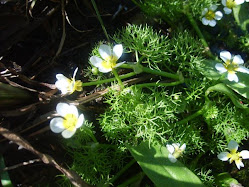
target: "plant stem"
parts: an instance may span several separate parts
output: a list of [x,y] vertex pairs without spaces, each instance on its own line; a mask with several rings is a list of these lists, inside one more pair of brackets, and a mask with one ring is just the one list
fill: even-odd
[[104,25],[98,10],[97,6],[95,2],[95,0],[91,0],[92,4],[94,8],[98,19],[100,23],[106,37],[108,41],[109,43],[110,41],[110,40]]
[[149,83],[139,84],[135,86],[138,87],[143,87],[158,86],[166,86],[164,87],[171,86],[175,86],[183,83],[180,81],[174,81],[176,82],[165,83],[157,82],[153,83]]
[[[164,71],[154,70],[151,69],[143,66],[141,65],[139,65],[139,68],[141,68],[142,72],[153,74],[165,77],[171,78],[177,80],[179,80],[179,75],[165,72]],[[134,68],[136,65],[123,64],[119,67],[129,69],[134,69]]]
[[116,70],[114,68],[112,71],[115,77],[118,82],[119,85],[122,91],[124,89],[124,85],[121,80]]
[[203,35],[196,22],[192,16],[187,9],[186,11],[185,9],[185,14],[186,14],[191,24],[195,30],[200,39],[202,43],[206,49],[208,56],[212,58],[215,58],[211,52],[209,47]]
[[[90,86],[102,84],[112,82],[117,78],[111,78],[109,79],[101,80],[92,82],[82,83],[83,88],[85,86]],[[125,79],[133,76],[137,74],[134,72],[130,72],[132,73],[128,73],[124,75],[120,75],[119,78],[121,79]]]
[[137,162],[135,161],[137,160],[133,159],[123,167],[110,181],[110,183],[114,183],[121,175],[135,163]]
[[195,113],[178,122],[177,124],[179,125],[184,124],[193,119],[197,117],[203,113],[204,112],[205,104],[204,107]]

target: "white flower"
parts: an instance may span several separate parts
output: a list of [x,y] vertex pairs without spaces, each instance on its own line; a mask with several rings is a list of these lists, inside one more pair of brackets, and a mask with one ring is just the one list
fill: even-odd
[[184,143],[180,148],[180,144],[178,143],[173,143],[172,145],[168,144],[166,146],[169,152],[170,152],[168,156],[169,160],[173,163],[174,163],[178,160],[176,159],[181,156],[185,150],[186,148],[186,144]]
[[76,129],[82,126],[84,119],[84,115],[80,113],[80,117],[77,109],[74,105],[70,105],[66,103],[58,103],[56,107],[56,109],[57,113],[62,117],[57,117],[53,118],[50,122],[50,129],[55,133],[61,133],[62,131],[62,136],[65,138],[69,138],[73,136],[76,131]]
[[230,150],[230,154],[229,152],[222,152],[217,156],[218,158],[219,159],[223,161],[228,161],[229,159],[230,165],[234,160],[235,162],[235,163],[238,169],[240,169],[240,167],[244,167],[244,164],[242,163],[242,159],[249,159],[249,152],[248,150],[244,150],[240,152],[237,152],[238,148],[238,143],[236,141],[232,140],[231,140],[228,145],[228,149]]
[[82,82],[79,80],[76,81],[75,78],[76,74],[78,70],[78,68],[76,68],[73,75],[73,78],[70,79],[66,77],[62,74],[58,74],[56,75],[57,81],[56,80],[55,85],[62,93],[63,94],[68,94],[66,93],[72,94],[75,90],[78,91],[82,91]]
[[220,58],[226,63],[220,64],[222,63],[217,63],[215,66],[216,69],[221,73],[228,72],[228,73],[227,77],[229,81],[233,81],[238,82],[239,80],[236,74],[237,71],[244,73],[245,73],[249,74],[249,69],[248,69],[243,66],[241,66],[244,62],[241,56],[240,55],[236,55],[232,57],[231,53],[227,51],[222,51],[220,54]]
[[225,14],[230,14],[232,12],[232,8],[236,7],[236,6],[241,4],[244,3],[244,0],[222,0],[223,7],[224,6],[226,6],[222,9],[224,10]]
[[90,59],[91,64],[99,69],[100,72],[106,73],[112,71],[112,69],[118,67],[124,63],[125,62],[118,63],[118,64],[116,63],[121,56],[123,52],[123,46],[120,44],[115,45],[112,50],[110,46],[103,44],[99,46],[99,53],[101,57],[102,58],[100,58],[96,56],[92,56]]
[[216,8],[217,10],[217,5],[213,5],[209,8],[205,8],[202,13],[203,19],[202,17],[202,22],[204,25],[208,25],[212,27],[214,27],[216,24],[216,20],[220,20],[223,16],[222,12],[220,11],[216,11],[215,13]]

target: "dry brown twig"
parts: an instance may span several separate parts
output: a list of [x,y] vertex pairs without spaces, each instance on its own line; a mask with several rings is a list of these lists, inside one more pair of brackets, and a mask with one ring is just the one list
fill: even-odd
[[28,150],[39,157],[41,161],[45,164],[49,164],[52,165],[67,177],[71,182],[74,186],[79,187],[90,187],[90,185],[89,185],[82,180],[78,174],[71,170],[66,169],[58,164],[55,160],[55,159],[50,156],[51,155],[44,154],[38,151],[30,144],[24,139],[18,135],[14,133],[9,131],[8,129],[1,127],[0,128],[0,134],[6,138],[7,139],[15,143],[19,146],[23,147],[24,149]]

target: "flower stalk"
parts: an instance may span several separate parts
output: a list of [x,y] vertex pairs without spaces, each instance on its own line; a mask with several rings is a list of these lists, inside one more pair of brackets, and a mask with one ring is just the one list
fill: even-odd
[[125,89],[124,88],[124,85],[121,80],[116,70],[114,69],[112,69],[112,71],[116,79],[117,80],[121,90]]
[[[180,78],[178,74],[174,74],[162,71],[157,70],[153,70],[149,68],[145,67],[141,65],[139,65],[139,67],[141,71],[140,73],[143,72],[147,73],[161,76],[174,79],[176,80],[180,80]],[[134,68],[136,65],[123,64],[119,67],[129,69],[134,69]]]
[[188,18],[188,19],[195,30],[201,41],[203,45],[206,49],[206,51],[209,57],[214,58],[213,54],[211,52],[208,44],[201,31],[196,22],[192,16],[187,9],[186,11],[185,9],[185,13]]
[[[88,86],[98,85],[106,83],[112,82],[117,78],[112,78],[108,79],[102,80],[91,82],[82,83],[82,85],[83,87]],[[135,72],[132,72],[122,75],[119,76],[120,79],[125,79],[136,75],[136,74]]]

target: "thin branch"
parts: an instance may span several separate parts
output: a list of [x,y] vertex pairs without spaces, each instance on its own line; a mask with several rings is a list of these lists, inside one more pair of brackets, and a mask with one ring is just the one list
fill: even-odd
[[38,156],[43,163],[52,165],[56,168],[68,178],[74,186],[79,187],[90,187],[90,185],[89,185],[83,181],[77,173],[71,170],[66,169],[61,166],[50,156],[46,154],[44,154],[38,151],[30,144],[24,139],[20,136],[14,133],[9,131],[8,129],[1,127],[0,128],[0,134],[6,138],[7,139],[13,142],[27,150]]

